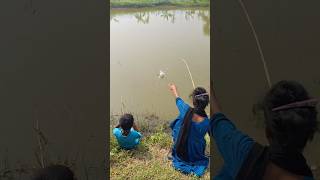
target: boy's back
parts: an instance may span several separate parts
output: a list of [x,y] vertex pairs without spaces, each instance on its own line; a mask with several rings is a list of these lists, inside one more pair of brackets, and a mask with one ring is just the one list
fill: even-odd
[[142,137],[141,133],[137,131],[132,128],[127,136],[123,135],[122,132],[121,128],[114,128],[113,130],[113,134],[114,134],[120,146],[125,149],[131,149],[136,147],[140,142],[141,137]]

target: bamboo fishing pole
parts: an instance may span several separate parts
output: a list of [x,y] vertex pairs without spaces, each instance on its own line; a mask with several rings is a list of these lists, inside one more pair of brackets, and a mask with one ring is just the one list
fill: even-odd
[[260,55],[261,60],[263,64],[264,69],[266,78],[269,87],[270,89],[272,85],[270,76],[266,61],[262,50],[260,42],[255,29],[250,17],[247,10],[245,5],[242,0],[238,0],[239,4],[240,4],[243,11],[245,15],[252,32],[255,39],[256,44]]
[[195,89],[195,85],[191,72],[187,63],[185,59],[181,58],[181,59],[185,64],[187,68],[191,81],[194,89]]

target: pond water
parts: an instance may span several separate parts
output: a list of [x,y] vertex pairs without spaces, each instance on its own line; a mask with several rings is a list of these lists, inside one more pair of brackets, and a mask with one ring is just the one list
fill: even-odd
[[[209,69],[210,61],[210,26],[209,9],[205,8],[189,9],[148,9],[111,10],[110,25],[110,106],[111,114],[116,114],[122,111],[129,112],[136,114],[153,113],[161,118],[170,120],[174,118],[177,112],[174,99],[170,93],[167,85],[170,81],[176,83],[181,96],[189,102],[188,95],[192,92],[193,88],[186,66],[181,59],[185,59],[189,66],[196,86],[202,86],[208,89],[209,85],[210,73]],[[160,70],[166,74],[163,79],[158,77]]]

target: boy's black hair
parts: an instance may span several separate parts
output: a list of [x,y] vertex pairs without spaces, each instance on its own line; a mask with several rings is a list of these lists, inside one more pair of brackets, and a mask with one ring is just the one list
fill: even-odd
[[308,140],[312,140],[315,132],[318,130],[317,113],[316,107],[307,106],[305,107],[299,107],[276,111],[272,111],[273,108],[277,107],[291,103],[310,99],[309,94],[302,85],[297,82],[293,81],[280,81],[272,87],[270,91],[266,95],[264,99],[264,110],[266,129],[267,134],[268,138],[271,142],[269,143],[276,143],[284,148],[290,148],[295,149],[301,151],[303,150]]
[[53,165],[40,169],[35,173],[33,178],[31,179],[34,180],[76,180],[75,176],[74,178],[74,174],[67,166],[59,165]]
[[[205,89],[201,87],[196,87],[198,88],[195,88],[190,96],[191,97],[193,102],[194,108],[190,108],[186,113],[184,117],[182,126],[181,126],[178,139],[176,143],[176,148],[177,154],[182,160],[187,161],[188,161],[187,141],[192,119],[194,113],[199,114],[199,115],[204,117],[206,116],[205,109],[209,102],[209,97],[206,93],[206,95],[200,95],[208,92]],[[199,95],[201,96],[196,96]]]
[[123,130],[123,135],[125,135],[125,136],[129,134],[130,131],[133,126],[134,121],[134,117],[130,114],[124,114],[119,120],[119,125],[116,127],[120,128],[119,127]]

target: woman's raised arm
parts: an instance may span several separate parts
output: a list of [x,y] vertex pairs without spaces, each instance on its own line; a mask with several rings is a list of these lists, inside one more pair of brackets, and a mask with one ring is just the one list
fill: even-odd
[[179,97],[176,86],[174,85],[176,84],[171,83],[168,85],[170,90],[175,97],[176,98],[178,98]]

